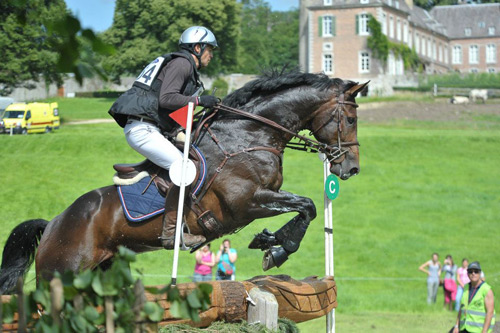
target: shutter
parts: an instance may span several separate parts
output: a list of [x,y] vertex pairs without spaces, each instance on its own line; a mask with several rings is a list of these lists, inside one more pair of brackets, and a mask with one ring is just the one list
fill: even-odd
[[335,36],[336,36],[336,18],[334,15],[332,18],[332,35]]
[[359,35],[359,15],[356,15],[356,35]]
[[322,29],[322,21],[323,19],[321,15],[319,18],[318,16],[318,29],[319,37],[322,37],[323,34]]

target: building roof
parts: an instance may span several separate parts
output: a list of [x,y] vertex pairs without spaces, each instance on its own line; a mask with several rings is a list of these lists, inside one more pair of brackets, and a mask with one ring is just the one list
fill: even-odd
[[[488,30],[491,26],[495,28],[494,36],[500,36],[500,3],[492,3],[490,4],[480,4],[441,6],[437,6],[432,9],[430,13],[446,28],[447,36],[451,39],[486,37],[488,36]],[[466,35],[466,29],[470,29],[470,34]]]
[[414,23],[418,27],[429,30],[434,31],[443,35],[447,35],[447,31],[445,26],[443,26],[441,22],[431,15],[428,11],[417,6],[414,6],[410,13],[410,22]]

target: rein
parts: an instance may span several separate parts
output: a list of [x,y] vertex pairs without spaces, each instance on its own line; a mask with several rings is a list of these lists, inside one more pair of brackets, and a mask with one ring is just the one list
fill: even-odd
[[221,104],[215,106],[214,108],[216,112],[220,110],[243,116],[243,117],[256,120],[299,139],[299,142],[290,142],[285,146],[291,149],[299,150],[313,153],[320,152],[325,154],[328,158],[330,162],[338,159],[348,151],[342,149],[342,146],[346,147],[360,144],[356,141],[352,142],[342,142],[340,138],[341,136],[341,118],[340,111],[344,109],[344,105],[350,105],[356,108],[359,106],[356,103],[344,100],[344,95],[342,92],[337,99],[337,103],[335,108],[331,115],[330,119],[315,130],[311,131],[311,134],[316,133],[334,119],[336,114],[338,115],[337,126],[338,132],[336,145],[328,145],[315,140],[292,131],[267,118]]

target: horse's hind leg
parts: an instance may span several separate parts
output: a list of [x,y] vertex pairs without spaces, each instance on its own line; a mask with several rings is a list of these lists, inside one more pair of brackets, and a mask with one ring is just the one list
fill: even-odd
[[260,213],[260,217],[267,217],[295,211],[300,213],[277,231],[274,234],[266,229],[262,232],[256,235],[250,244],[248,248],[258,248],[266,251],[263,262],[263,269],[267,270],[275,266],[279,267],[287,260],[289,255],[297,251],[309,225],[310,221],[316,217],[316,207],[311,199],[283,191],[275,192],[268,190],[263,190],[256,193],[254,197],[258,212],[253,213]]

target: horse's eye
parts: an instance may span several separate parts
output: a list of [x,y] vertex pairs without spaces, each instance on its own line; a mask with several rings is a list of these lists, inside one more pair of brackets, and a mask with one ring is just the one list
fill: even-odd
[[357,118],[351,117],[347,117],[347,119],[348,123],[352,125],[353,124],[355,123],[356,119]]

